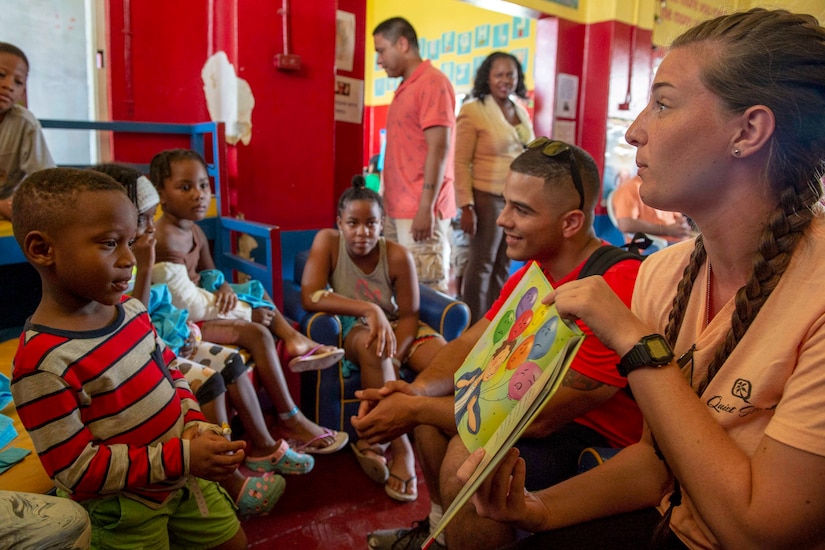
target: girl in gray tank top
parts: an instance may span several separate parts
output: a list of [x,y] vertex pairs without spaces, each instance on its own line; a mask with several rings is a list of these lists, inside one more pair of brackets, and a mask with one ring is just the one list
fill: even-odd
[[[403,363],[416,372],[423,370],[446,342],[429,327],[419,322],[419,287],[412,256],[404,247],[381,237],[384,214],[381,196],[365,187],[362,177],[353,178],[353,187],[344,192],[338,203],[337,229],[323,229],[316,236],[303,274],[302,293],[304,306],[309,311],[320,311],[335,314],[341,319],[345,353],[342,369],[345,377],[353,370],[360,369],[363,389],[379,388],[398,377],[398,370]],[[403,435],[389,442],[390,459],[384,455],[385,445],[370,445],[362,439],[352,446],[364,472],[374,481],[385,485],[385,490],[392,499],[411,502],[417,498],[414,455],[407,436]]]

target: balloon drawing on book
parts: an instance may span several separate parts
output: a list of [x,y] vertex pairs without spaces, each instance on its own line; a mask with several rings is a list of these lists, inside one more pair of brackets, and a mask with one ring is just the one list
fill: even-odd
[[509,339],[515,339],[525,331],[530,324],[533,318],[533,309],[528,309],[519,315],[510,331],[509,335]]
[[536,285],[528,283],[524,292],[520,296],[514,295],[501,309],[491,325],[492,339],[480,340],[470,353],[455,378],[455,420],[459,432],[482,441],[487,439],[513,407],[514,402],[521,401],[543,372],[565,346],[573,335],[569,328],[561,331],[562,323],[556,314],[538,300],[540,292]]
[[534,344],[528,356],[529,359],[538,359],[546,355],[549,351],[555,340],[558,326],[558,317],[552,317],[539,328],[535,335]]
[[524,294],[520,300],[516,308],[516,317],[519,318],[525,311],[532,310],[538,296],[538,289],[535,287],[530,287]]
[[530,362],[525,362],[516,371],[510,380],[508,391],[508,397],[513,400],[519,400],[523,397],[533,384],[540,376],[542,372],[541,368],[536,363]]
[[509,358],[507,364],[507,370],[514,370],[526,361],[533,347],[535,336],[531,334],[518,345]]
[[494,343],[498,343],[510,330],[515,320],[515,315],[513,310],[507,310],[504,314],[498,324],[495,331],[493,339]]

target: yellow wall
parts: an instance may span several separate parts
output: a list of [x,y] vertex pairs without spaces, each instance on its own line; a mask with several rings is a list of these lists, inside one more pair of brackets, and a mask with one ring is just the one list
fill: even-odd
[[[365,102],[367,106],[388,105],[401,79],[388,79],[384,70],[377,66],[372,31],[377,24],[391,17],[398,16],[404,17],[413,25],[424,48],[421,52],[422,58],[431,60],[434,66],[440,69],[450,76],[457,94],[466,93],[471,90],[477,68],[487,55],[498,50],[511,53],[520,59],[526,76],[527,89],[533,89],[533,63],[535,47],[535,21],[528,18],[518,18],[481,9],[466,3],[454,0],[371,0],[367,4],[366,41],[367,49],[365,73]],[[452,44],[452,51],[445,53],[443,47]],[[486,44],[482,40],[485,29],[487,34]],[[496,47],[496,38],[501,45]]]
[[654,5],[658,4],[659,0],[617,0],[612,2],[607,0],[510,0],[511,3],[520,5],[542,13],[555,16],[579,23],[593,23],[616,20],[629,24],[635,24],[643,28],[651,29],[653,24],[653,15]]
[[740,0],[669,0],[665,2],[666,6],[662,8],[656,0],[655,17],[658,16],[658,21],[653,28],[653,43],[659,45],[667,45],[683,31],[699,22],[719,14],[748,9],[755,7],[762,7],[770,9],[781,8],[794,12],[811,14],[818,18],[820,22],[825,22],[825,0],[784,0],[780,1]]
[[[523,58],[527,88],[533,90],[532,65],[535,48],[535,20],[523,20],[496,12],[485,10],[459,0],[368,0],[366,34],[365,104],[369,106],[388,105],[400,79],[388,79],[385,72],[376,65],[371,31],[378,23],[390,17],[399,16],[407,18],[415,28],[426,49],[421,51],[423,59],[431,59],[435,66],[450,74],[457,93],[466,93],[471,89],[476,69],[485,56],[496,50],[504,50]],[[825,24],[825,0],[664,0],[509,0],[510,3],[576,22],[589,24],[613,20],[653,31],[653,44],[665,46],[686,29],[698,22],[719,14],[756,7],[775,8],[780,7],[791,11],[812,14]],[[507,24],[508,36],[506,45],[498,48],[492,45],[495,27]],[[471,32],[471,51],[460,55],[457,50],[461,34]],[[476,48],[476,30],[489,25],[489,44]],[[453,34],[455,50],[446,54],[442,51],[445,34]],[[525,38],[513,38],[513,22],[524,23]],[[438,58],[430,55],[431,42],[439,42]],[[498,0],[502,5],[509,2]]]

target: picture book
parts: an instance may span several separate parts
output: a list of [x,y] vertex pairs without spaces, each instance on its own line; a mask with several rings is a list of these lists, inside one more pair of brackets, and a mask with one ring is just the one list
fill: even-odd
[[555,307],[542,304],[541,299],[553,289],[537,264],[533,263],[455,374],[455,414],[458,433],[470,452],[480,447],[485,449],[484,458],[451,505],[444,512],[442,519],[422,548],[427,548],[521,436],[558,388],[585,336],[574,322],[560,318]]

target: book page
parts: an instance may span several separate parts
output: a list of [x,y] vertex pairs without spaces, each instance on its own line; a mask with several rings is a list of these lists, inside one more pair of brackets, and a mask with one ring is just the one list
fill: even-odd
[[484,457],[451,504],[444,512],[441,520],[421,548],[428,548],[432,542],[445,528],[461,507],[467,503],[478,488],[518,440],[558,389],[571,363],[583,340],[583,336],[570,339],[555,360],[552,367],[546,369],[524,397],[500,425],[484,446],[485,452]]
[[492,435],[514,407],[519,404],[531,387],[556,360],[569,340],[581,336],[581,332],[575,324],[560,318],[554,306],[545,306],[540,300],[553,289],[536,263],[532,263],[521,280],[455,374],[455,411],[457,430],[464,443],[471,452],[484,444]]
[[[554,306],[545,306],[539,301],[552,289],[537,265],[533,263],[455,375],[456,391],[456,420],[459,433],[470,452],[481,446],[486,450],[482,461],[462,488],[422,548],[428,547],[498,464],[556,392],[585,336],[575,324],[560,318]],[[501,350],[510,347],[506,355]]]

